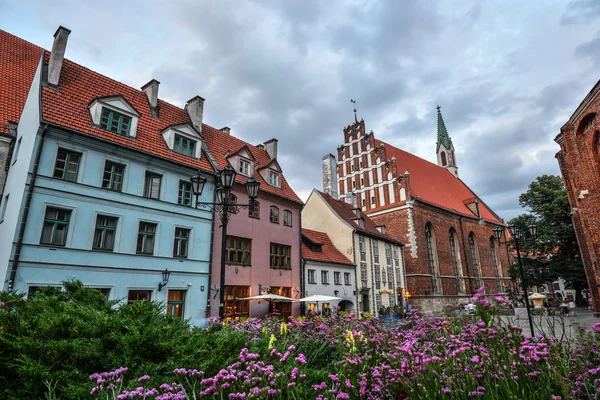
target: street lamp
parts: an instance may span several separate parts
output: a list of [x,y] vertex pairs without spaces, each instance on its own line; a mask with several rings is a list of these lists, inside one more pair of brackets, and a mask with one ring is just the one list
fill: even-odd
[[[530,328],[531,336],[534,336],[534,330],[533,323],[529,301],[528,296],[527,287],[523,270],[520,252],[520,248],[519,243],[520,239],[524,238],[522,232],[514,225],[509,225],[508,228],[511,234],[515,239],[514,241],[517,254],[518,263],[524,297]],[[528,228],[532,238],[536,239],[535,238],[537,234],[537,226],[532,224],[528,226]],[[494,231],[495,235],[496,233],[497,227]]]
[[158,287],[158,291],[160,292],[164,286],[165,287],[168,283],[171,272],[166,269],[162,272],[162,282],[159,283]]
[[218,212],[220,217],[222,230],[221,251],[220,279],[219,298],[219,318],[224,319],[224,298],[225,276],[226,250],[227,226],[231,214],[236,213],[241,209],[249,208],[252,211],[258,192],[260,184],[252,177],[248,179],[245,185],[249,200],[248,204],[236,204],[231,202],[231,193],[235,180],[237,174],[233,168],[228,164],[225,168],[217,172],[216,202],[198,202],[198,198],[201,194],[208,179],[200,172],[190,178],[192,185],[192,190],[196,198],[196,207],[204,208],[214,212]]

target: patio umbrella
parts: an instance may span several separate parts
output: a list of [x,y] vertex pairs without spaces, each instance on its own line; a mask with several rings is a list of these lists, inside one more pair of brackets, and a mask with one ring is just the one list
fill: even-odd
[[263,294],[265,295],[260,295],[244,298],[238,299],[241,300],[248,300],[263,301],[263,300],[271,302],[289,302],[294,301],[294,299],[283,296],[272,294]]
[[299,302],[306,302],[311,303],[315,302],[317,305],[317,312],[319,309],[319,302],[327,302],[335,300],[341,300],[341,298],[332,296],[320,295],[314,295],[300,299],[294,301]]

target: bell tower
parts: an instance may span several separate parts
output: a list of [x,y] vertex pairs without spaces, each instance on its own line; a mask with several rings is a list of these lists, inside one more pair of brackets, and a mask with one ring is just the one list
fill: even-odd
[[448,134],[441,112],[441,108],[438,104],[437,109],[437,139],[436,148],[438,165],[446,169],[458,178],[458,168],[456,163],[455,150],[452,141]]

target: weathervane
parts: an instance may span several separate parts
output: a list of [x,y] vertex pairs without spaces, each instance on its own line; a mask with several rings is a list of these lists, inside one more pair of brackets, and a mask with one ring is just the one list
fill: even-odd
[[354,105],[354,111],[353,109],[355,116],[355,122],[358,122],[357,117],[356,101],[352,99],[350,100]]

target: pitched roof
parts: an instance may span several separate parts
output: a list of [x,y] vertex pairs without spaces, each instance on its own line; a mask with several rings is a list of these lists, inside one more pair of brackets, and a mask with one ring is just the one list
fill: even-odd
[[24,106],[34,75],[42,54],[43,49],[13,35],[0,29],[0,134],[8,134],[8,121],[19,122],[20,116]]
[[[349,265],[355,265],[350,260],[345,257],[342,253],[337,250],[326,233],[316,231],[302,228],[302,234],[303,238],[302,245],[302,257],[306,260]],[[308,240],[308,241],[321,246],[321,252],[314,251],[306,244],[304,239]]]
[[[215,172],[204,150],[201,159],[196,159],[174,152],[168,148],[160,132],[169,126],[191,122],[185,110],[162,100],[158,99],[159,118],[154,118],[145,93],[64,58],[58,90],[47,87],[42,87],[42,118],[46,122],[70,129],[96,138],[114,143],[160,158],[205,171]],[[27,96],[36,67],[44,50],[4,31],[0,30],[0,108],[0,133],[7,131],[7,120],[18,121]],[[121,136],[95,126],[91,122],[88,106],[97,97],[122,95],[140,114],[135,138]],[[225,157],[247,145],[259,167],[264,166],[273,161],[265,151],[203,123],[202,134],[209,152],[220,168],[224,168],[227,162]],[[269,186],[257,171],[253,176],[261,183],[260,190],[301,204],[302,202],[282,175],[280,188]],[[247,179],[238,175],[237,181],[242,183]],[[45,53],[45,63],[49,62],[49,52]]]
[[[236,153],[246,146],[254,158],[256,165],[254,173],[254,178],[261,183],[260,190],[274,195],[281,196],[298,203],[303,203],[290,186],[282,173],[280,181],[280,188],[269,185],[258,171],[260,169],[277,160],[271,159],[267,152],[242,140],[207,125],[203,124],[203,136],[208,147],[210,153],[214,158],[220,168],[224,168],[227,163],[226,157],[230,156]],[[246,178],[238,174],[236,181],[241,183],[246,181]]]
[[[395,156],[397,170],[401,173],[408,170],[410,177],[410,193],[411,197],[430,204],[465,216],[474,217],[474,213],[464,204],[464,200],[471,199],[476,196],[463,181],[456,177],[444,168],[432,163],[412,154],[376,139],[375,146],[385,145],[388,160]],[[484,220],[494,223],[504,225],[496,215],[481,200],[479,206],[481,216]]]
[[402,245],[400,242],[398,242],[389,236],[380,232],[377,228],[377,225],[363,212],[358,208],[360,215],[363,219],[363,227],[360,227],[357,222],[358,217],[354,210],[354,207],[350,204],[340,200],[335,199],[328,194],[315,190],[329,205],[339,217],[358,231],[368,235],[376,237],[389,242],[393,242]]

